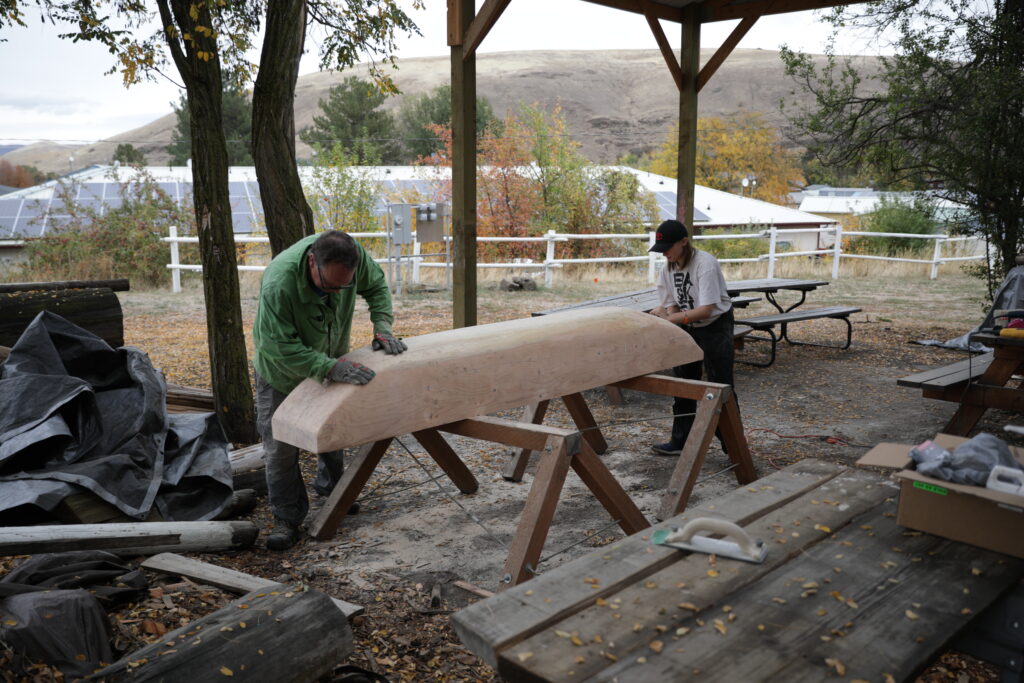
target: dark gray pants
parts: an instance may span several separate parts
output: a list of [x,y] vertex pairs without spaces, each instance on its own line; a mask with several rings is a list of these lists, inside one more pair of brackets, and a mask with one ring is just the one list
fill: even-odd
[[[297,525],[303,522],[309,510],[309,501],[299,466],[298,447],[274,440],[271,420],[274,413],[287,396],[271,387],[257,372],[255,376],[256,386],[257,427],[263,442],[269,503],[275,518]],[[313,484],[318,492],[328,495],[343,475],[343,450],[328,453],[319,454],[317,475]]]
[[[680,326],[690,334],[704,353],[704,360],[675,367],[674,372],[677,377],[685,379],[702,380],[702,370],[707,372],[706,382],[734,385],[733,370],[735,352],[733,338],[734,315],[731,309],[706,327]],[[685,443],[694,422],[694,416],[689,414],[696,412],[697,404],[695,400],[676,397],[673,406],[673,414],[678,416],[673,419],[672,439],[673,445],[680,446]],[[721,431],[716,429],[716,434],[721,442]],[[722,446],[725,451],[724,441]]]

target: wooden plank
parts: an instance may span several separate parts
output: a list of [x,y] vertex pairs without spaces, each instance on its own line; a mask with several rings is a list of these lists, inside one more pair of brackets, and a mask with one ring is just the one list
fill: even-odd
[[[1024,561],[906,529],[895,523],[895,502],[892,498],[798,554],[763,579],[719,600],[714,607],[731,604],[735,621],[726,621],[729,615],[715,608],[681,622],[692,631],[677,639],[668,631],[662,655],[645,650],[646,663],[627,665],[625,652],[619,664],[609,666],[594,680],[610,680],[628,670],[631,680],[673,680],[671,672],[701,670],[701,680],[728,682],[746,680],[822,681],[837,675],[835,662],[841,663],[845,680],[911,680],[917,671],[940,654],[948,639],[1024,575]],[[714,628],[713,619],[720,618],[728,630],[724,635]],[[695,617],[704,619],[706,626],[697,626]],[[647,631],[649,639],[662,637]]]
[[365,386],[304,380],[284,401],[273,416],[274,437],[313,452],[327,452],[557,397],[701,359],[704,355],[690,336],[674,324],[647,314],[620,309],[598,308],[443,331],[406,339],[408,352],[393,356],[376,353],[367,346],[346,354],[346,358],[374,368],[377,376]]
[[897,379],[898,386],[913,388],[919,388],[925,386],[932,388],[945,388],[977,377],[983,374],[993,360],[993,353],[988,353],[949,364],[934,368]]
[[[749,607],[733,598],[736,592],[763,579],[778,569],[792,580],[787,563],[846,525],[863,512],[874,509],[896,492],[892,485],[869,471],[847,471],[745,526],[751,537],[763,539],[770,545],[763,565],[718,557],[713,565],[706,554],[674,551],[673,561],[640,581],[634,581],[603,598],[608,604],[596,605],[592,597],[590,606],[500,653],[498,673],[512,680],[521,679],[522,671],[542,680],[565,680],[567,668],[575,671],[574,678],[584,679],[599,674],[599,678],[623,672],[602,653],[608,653],[633,666],[638,656],[653,656],[648,643],[663,637],[667,650],[677,647],[672,638],[678,628],[697,629],[695,619],[701,619],[711,633],[716,633],[712,620],[719,617],[725,624],[729,614],[719,611],[723,605],[732,605],[739,619]],[[585,595],[589,589],[576,568],[566,565],[561,568],[555,590]],[[584,645],[574,646],[553,633],[553,629],[577,634]],[[664,678],[640,676],[627,680],[679,680],[679,676]],[[833,565],[819,566],[818,573],[828,575]],[[684,639],[679,645],[690,651],[690,643]],[[763,680],[758,676],[731,680]],[[822,594],[830,590],[822,584]]]
[[679,104],[679,125],[677,171],[677,195],[676,218],[689,227],[694,235],[699,234],[699,228],[693,224],[694,210],[694,192],[696,173],[696,152],[698,125],[698,103],[697,78],[700,67],[700,44],[701,24],[699,16],[700,9],[695,2],[682,7],[681,48],[680,66],[682,74]]
[[52,525],[25,527],[0,527],[0,556],[92,549],[104,549],[123,555],[149,555],[164,552],[215,552],[247,548],[254,544],[259,529],[253,523],[244,521],[186,521],[182,522],[158,522]]
[[676,85],[678,90],[682,90],[683,85],[681,68],[672,48],[660,24],[658,19],[654,14],[652,8],[653,3],[647,3],[645,10],[645,17]]
[[[277,585],[275,581],[219,566],[174,553],[160,553],[144,560],[140,566],[145,569],[184,577],[197,582],[237,593],[247,593]],[[349,618],[364,613],[364,607],[331,597],[332,602]]]
[[[575,561],[574,566],[579,576],[595,578],[597,588],[582,596],[577,591],[565,592],[559,577],[544,572],[523,586],[510,588],[494,599],[468,606],[453,615],[452,620],[462,642],[478,656],[493,667],[497,667],[497,652],[525,639],[565,617],[592,605],[596,598],[606,597],[676,561],[676,551],[650,545],[648,535],[630,536]],[[683,525],[690,518],[711,516],[746,525],[837,476],[845,468],[829,463],[806,459],[759,481],[755,485],[732,491],[711,503],[694,508],[671,520],[654,525],[651,531]]]
[[650,523],[591,447],[584,441],[580,450],[572,460],[571,464],[573,469],[584,483],[594,494],[597,499],[613,518],[619,521],[619,525],[626,534],[636,533],[645,528],[649,527]]
[[130,653],[117,662],[91,675],[92,679],[108,681],[188,681],[192,683],[218,682],[233,677],[245,680],[278,681],[313,681],[332,672],[335,666],[351,654],[355,648],[352,630],[344,616],[334,609],[328,597],[319,591],[278,584],[272,591],[264,588],[250,593],[222,608],[163,636],[156,642]]
[[[514,450],[509,461],[503,469],[502,475],[505,480],[516,482],[521,481],[527,467],[532,450],[525,448],[520,448],[517,454]],[[524,407],[521,421],[536,424],[541,424],[549,406],[549,401],[545,400]]]
[[449,33],[454,39],[450,53],[452,106],[451,111],[452,157],[451,183],[452,285],[453,324],[456,329],[477,325],[477,188],[476,184],[477,158],[476,128],[477,124],[476,100],[477,94],[475,53],[466,53],[463,42],[475,16],[475,0],[451,0],[455,4],[449,6]]
[[658,374],[649,374],[612,383],[613,385],[622,388],[669,396],[693,399],[700,401],[703,397],[706,389],[728,387],[728,385],[678,378],[673,376]]
[[571,461],[580,447],[580,437],[575,434],[567,438],[551,437],[550,450],[542,455],[506,560],[504,580],[501,589],[518,584],[535,576],[537,566]]
[[434,429],[413,432],[414,437],[442,469],[462,493],[471,494],[477,491],[479,487],[477,480],[465,464],[445,440],[443,436]]
[[390,445],[392,438],[387,438],[364,446],[358,451],[346,468],[342,476],[309,527],[309,534],[316,539],[322,541],[331,538],[336,532],[341,523]]
[[582,395],[578,392],[563,396],[562,399],[570,415],[583,437],[597,454],[604,454],[608,448],[606,440],[598,427],[595,419]]
[[693,424],[669,480],[666,492],[662,499],[658,515],[658,519],[667,519],[680,513],[685,509],[704,462],[705,455],[717,428],[724,396],[729,396],[733,393],[727,385],[721,385],[717,387],[707,387],[702,397],[697,403],[696,413]]
[[698,74],[696,87],[698,92],[702,89],[755,23],[760,15],[745,16],[707,62],[703,66]]
[[483,4],[466,31],[462,42],[463,48],[463,60],[474,55],[478,47],[507,7],[510,0],[484,0]]
[[492,441],[506,445],[533,450],[541,450],[548,446],[549,437],[569,438],[577,431],[539,424],[535,425],[493,417],[485,416],[441,425],[438,430],[462,436]]
[[77,280],[45,282],[0,283],[0,293],[6,293],[36,291],[47,291],[69,289],[88,289],[107,288],[114,292],[130,290],[130,281],[126,278],[105,280]]
[[730,459],[736,466],[735,474],[739,484],[747,484],[757,480],[758,476],[754,465],[749,447],[743,428],[738,405],[734,392],[731,392],[729,397],[725,400],[718,426]]

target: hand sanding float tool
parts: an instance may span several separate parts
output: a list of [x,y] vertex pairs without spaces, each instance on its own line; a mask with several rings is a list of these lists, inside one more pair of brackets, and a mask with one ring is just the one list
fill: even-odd
[[367,385],[325,384],[308,378],[296,387],[273,415],[274,438],[316,453],[352,447],[493,412],[548,400],[703,359],[703,353],[687,333],[672,323],[638,311],[611,307],[586,309],[444,331],[405,339],[409,351],[392,357],[363,346],[344,356],[372,368],[377,376]]

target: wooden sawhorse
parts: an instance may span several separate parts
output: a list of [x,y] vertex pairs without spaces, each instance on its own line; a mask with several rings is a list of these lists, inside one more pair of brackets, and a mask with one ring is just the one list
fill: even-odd
[[[658,514],[658,519],[667,519],[684,511],[702,467],[707,450],[717,429],[721,430],[727,453],[734,464],[737,481],[741,485],[755,481],[757,477],[743,429],[734,393],[728,385],[681,379],[666,375],[650,374],[614,383],[608,388],[634,390],[668,396],[694,399],[698,402],[693,426],[671,477]],[[570,415],[596,453],[603,454],[608,446],[581,394],[573,394],[562,398]],[[503,471],[504,479],[520,482],[530,457],[530,450],[524,449],[510,459]],[[524,407],[522,419],[539,425],[545,417],[549,400]]]
[[[521,449],[526,453],[543,451],[505,563],[502,589],[533,577],[570,467],[574,471],[628,536],[651,525],[596,453],[608,448],[585,402],[578,393],[563,398],[581,431],[491,417],[470,418],[412,433],[463,494],[477,491],[477,480],[439,432],[490,441]],[[684,509],[723,409],[725,418],[721,422],[731,458],[738,464],[737,477],[742,485],[756,478],[729,386],[648,375],[616,383],[625,388],[695,398],[700,400],[693,430],[670,480],[668,493],[663,500],[662,509]],[[308,530],[315,539],[325,540],[333,536],[390,445],[394,437],[361,446],[341,478]]]

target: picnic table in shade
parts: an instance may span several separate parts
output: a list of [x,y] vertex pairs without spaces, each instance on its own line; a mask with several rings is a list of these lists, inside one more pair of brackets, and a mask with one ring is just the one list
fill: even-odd
[[[1024,578],[1024,560],[901,527],[896,522],[897,488],[878,473],[807,458],[780,471],[544,573],[527,582],[462,609],[452,617],[461,642],[510,681],[673,681],[697,679],[722,682],[773,680],[907,680],[941,653],[953,636]],[[698,516],[732,521],[768,546],[764,562],[759,564],[651,544],[654,531],[679,527]]]

